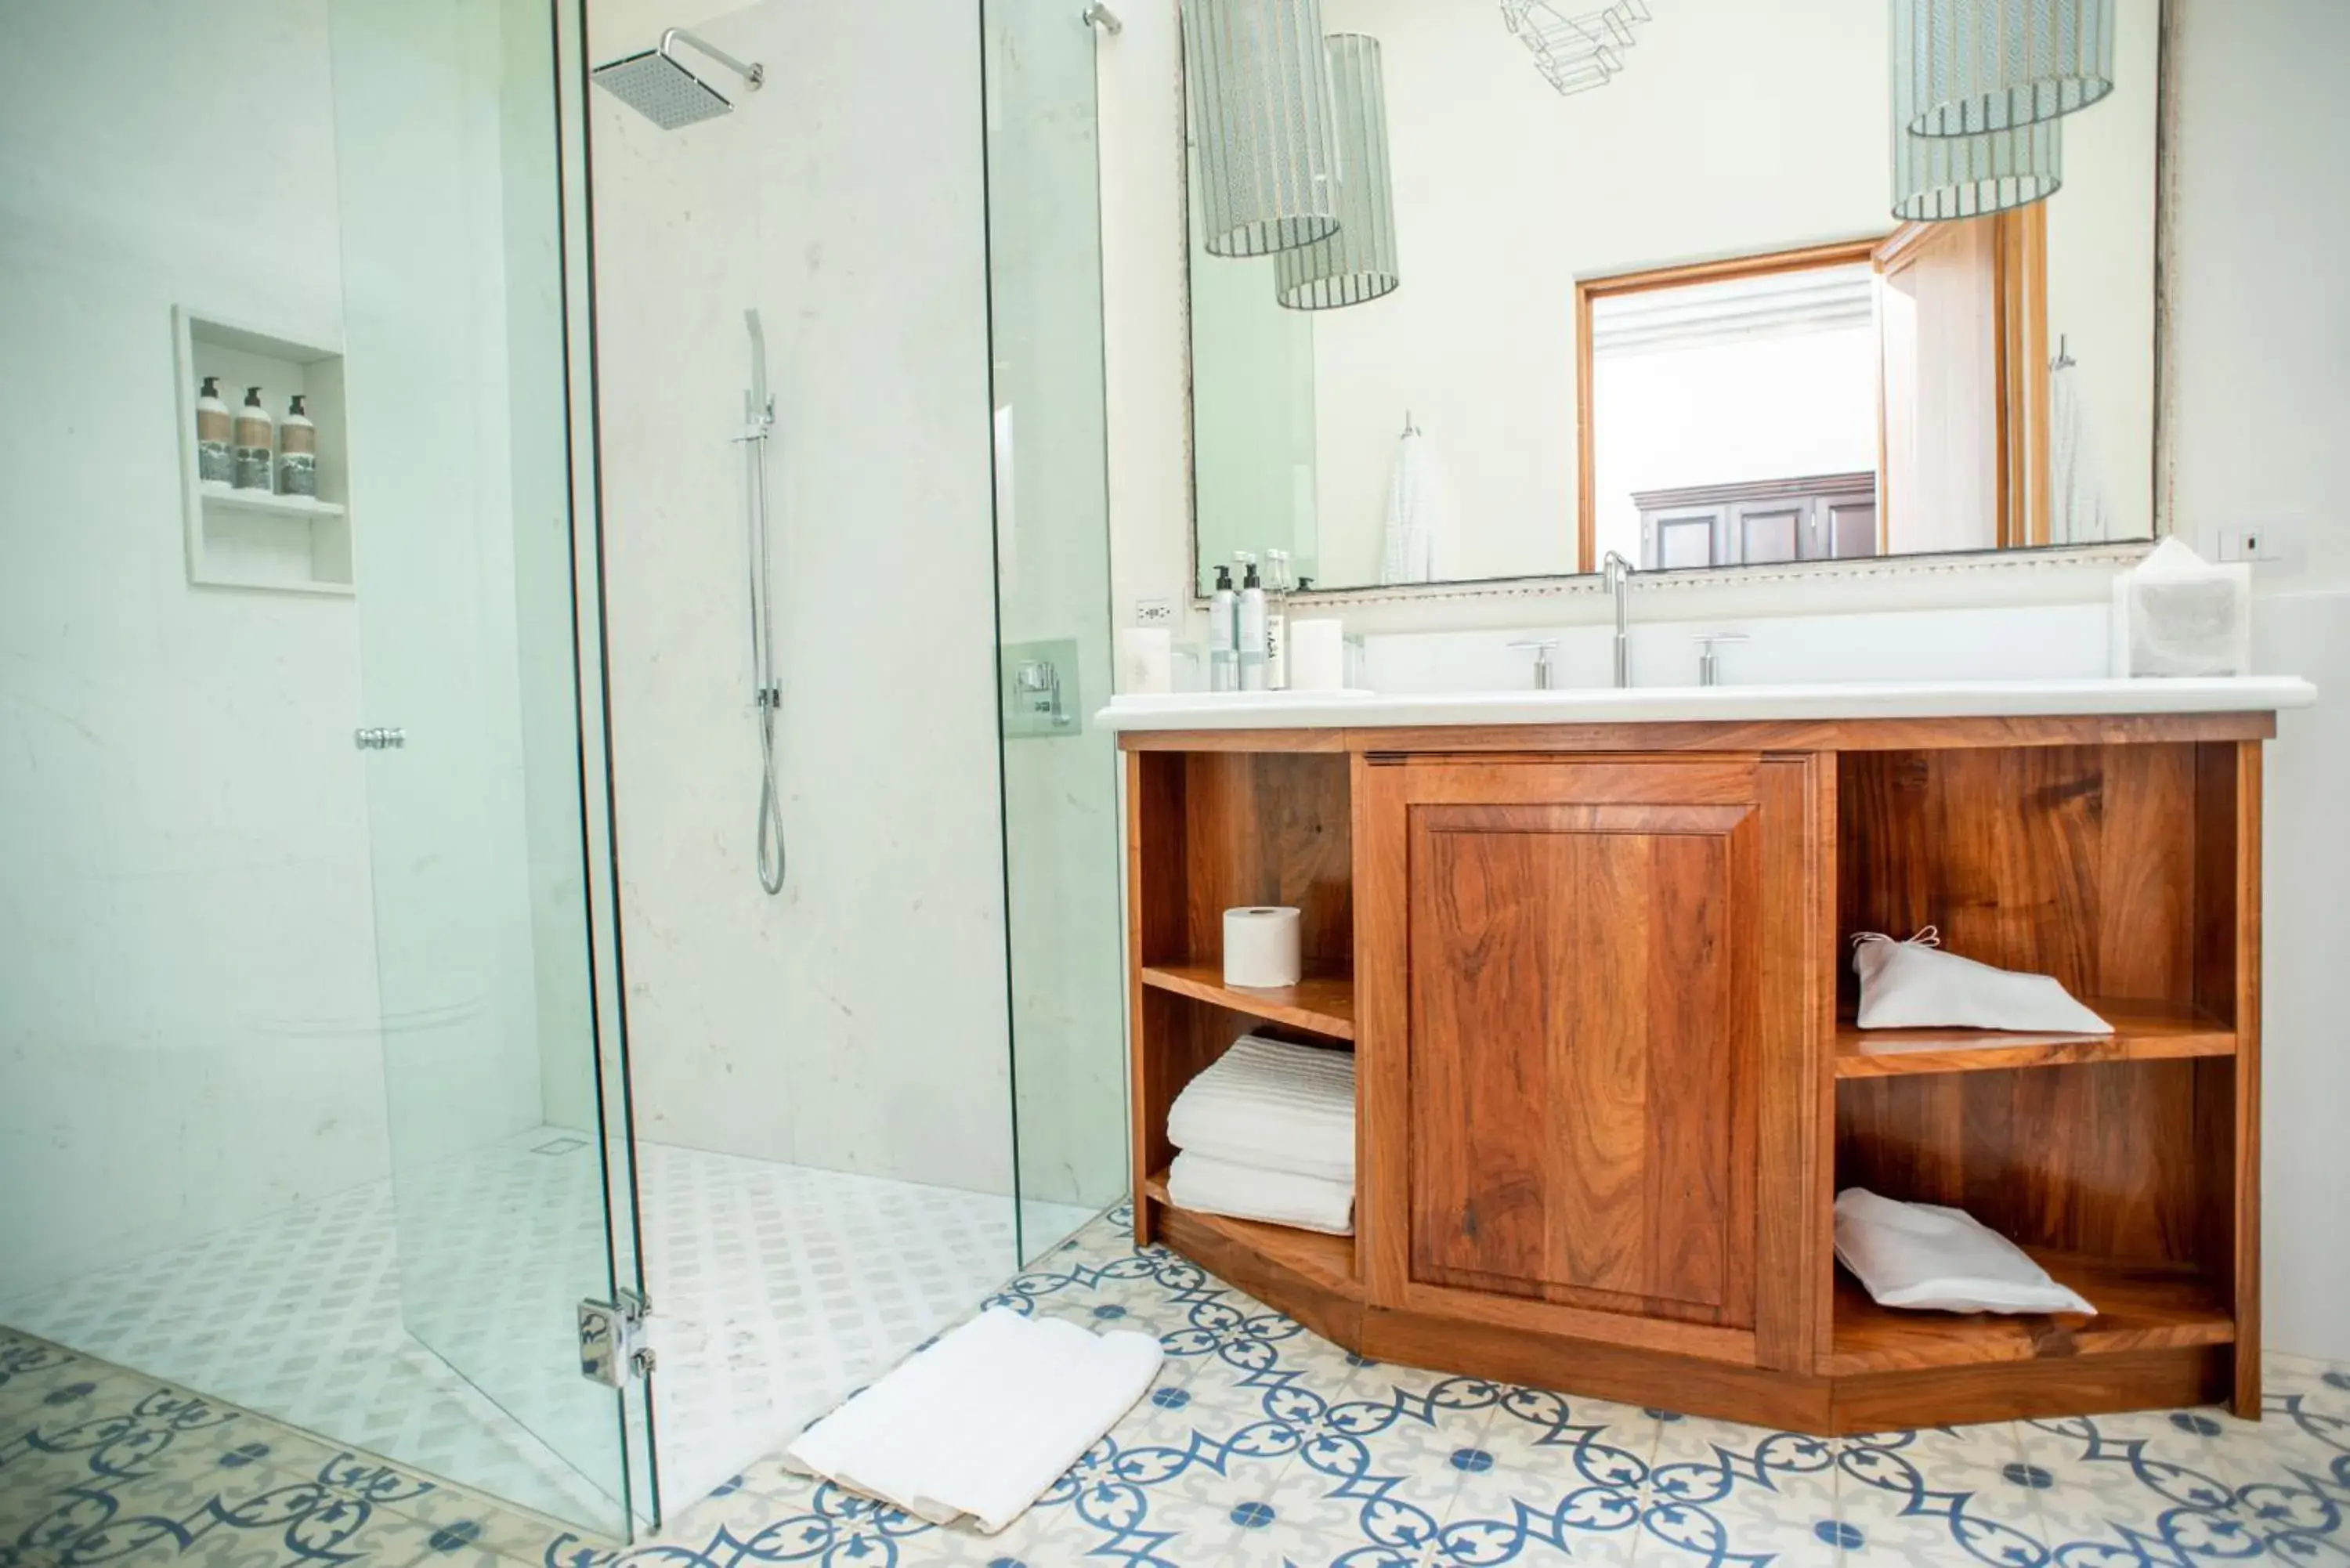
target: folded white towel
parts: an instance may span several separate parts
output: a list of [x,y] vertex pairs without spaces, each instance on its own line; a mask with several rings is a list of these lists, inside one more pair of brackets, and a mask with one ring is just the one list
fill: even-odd
[[1352,1189],[1355,1174],[1355,1061],[1351,1052],[1309,1047],[1246,1034],[1186,1086],[1169,1111],[1167,1134],[1175,1147],[1236,1165],[1318,1178]]
[[1131,1407],[1155,1379],[1164,1356],[1157,1338],[1128,1330],[1097,1335],[1076,1324],[992,1307],[916,1354],[800,1436],[786,1450],[786,1462],[941,1525],[969,1513],[988,1534],[1003,1530],[1060,1477]]
[[1342,1235],[1352,1234],[1351,1213],[1355,1194],[1352,1185],[1307,1176],[1238,1165],[1188,1150],[1177,1153],[1168,1177],[1169,1197],[1177,1208]]

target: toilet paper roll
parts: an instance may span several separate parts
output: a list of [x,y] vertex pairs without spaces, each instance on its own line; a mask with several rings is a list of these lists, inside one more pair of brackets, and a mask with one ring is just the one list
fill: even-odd
[[1171,633],[1167,628],[1132,628],[1119,631],[1119,667],[1118,691],[1133,693],[1165,693],[1171,691]]
[[1335,691],[1344,689],[1346,680],[1343,622],[1335,618],[1293,620],[1289,623],[1288,686],[1293,691]]
[[1297,984],[1302,976],[1300,910],[1293,907],[1249,907],[1224,910],[1223,979],[1226,985],[1254,988],[1287,987]]

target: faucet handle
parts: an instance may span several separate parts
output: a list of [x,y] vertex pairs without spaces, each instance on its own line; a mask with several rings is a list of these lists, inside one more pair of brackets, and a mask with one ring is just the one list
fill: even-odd
[[1699,682],[1701,687],[1712,687],[1720,684],[1721,660],[1720,648],[1723,645],[1745,643],[1751,639],[1748,634],[1736,632],[1713,632],[1697,635],[1694,639],[1700,647],[1699,664]]
[[1527,639],[1512,640],[1505,646],[1512,650],[1532,650],[1535,654],[1534,661],[1536,689],[1541,691],[1552,690],[1554,671],[1553,654],[1559,645],[1557,638],[1548,639]]

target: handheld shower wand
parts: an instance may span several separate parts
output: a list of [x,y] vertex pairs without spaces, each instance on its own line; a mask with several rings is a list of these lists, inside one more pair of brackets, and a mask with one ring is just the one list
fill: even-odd
[[751,345],[752,383],[744,397],[744,427],[738,440],[745,451],[746,516],[746,567],[756,723],[761,754],[761,784],[756,820],[756,870],[762,887],[770,896],[779,893],[786,877],[787,856],[777,782],[775,732],[781,692],[775,673],[770,562],[767,452],[775,420],[773,400],[767,386],[765,345],[758,312],[754,307],[743,312]]

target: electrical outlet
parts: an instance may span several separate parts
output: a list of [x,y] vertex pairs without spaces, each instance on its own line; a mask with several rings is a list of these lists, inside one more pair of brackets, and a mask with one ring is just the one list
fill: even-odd
[[2200,531],[2206,557],[2221,563],[2251,563],[2257,572],[2279,575],[2300,571],[2305,566],[2307,547],[2306,522],[2304,518],[2282,516],[2251,521],[2210,524]]
[[1135,619],[1138,625],[1155,625],[1170,623],[1174,618],[1174,608],[1172,600],[1166,598],[1138,599],[1135,606]]

